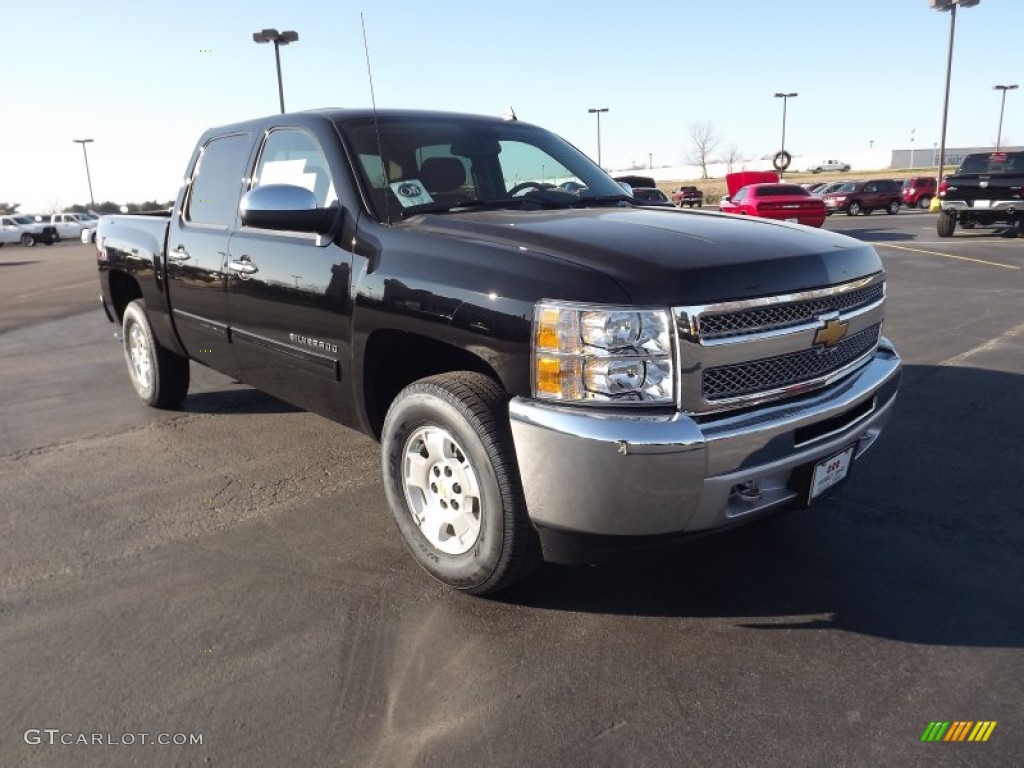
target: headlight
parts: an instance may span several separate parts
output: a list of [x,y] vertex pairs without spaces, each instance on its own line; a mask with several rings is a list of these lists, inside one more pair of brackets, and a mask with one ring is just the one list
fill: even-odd
[[670,316],[668,310],[639,310],[627,307],[610,307],[542,302],[535,307],[533,339],[533,393],[536,398],[583,402],[629,402],[671,405],[675,401]]

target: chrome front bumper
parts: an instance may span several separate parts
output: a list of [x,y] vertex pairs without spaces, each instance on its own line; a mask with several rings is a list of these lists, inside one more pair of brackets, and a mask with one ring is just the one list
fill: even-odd
[[[739,414],[695,419],[681,412],[654,415],[620,410],[559,406],[517,397],[510,402],[511,426],[530,518],[539,527],[569,533],[630,537],[701,532],[751,520],[780,507],[800,501],[801,489],[791,487],[794,472],[855,444],[858,458],[874,443],[888,418],[898,387],[901,359],[886,339],[865,365],[827,388],[794,401],[765,405]],[[738,486],[754,482],[758,493],[739,494]]]

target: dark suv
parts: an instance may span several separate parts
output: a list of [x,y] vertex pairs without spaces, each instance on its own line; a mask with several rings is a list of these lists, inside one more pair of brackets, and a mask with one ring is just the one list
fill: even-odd
[[878,209],[883,209],[889,214],[896,214],[900,210],[902,190],[899,182],[887,179],[848,182],[823,197],[829,214],[838,211],[845,211],[848,215],[869,214]]
[[932,177],[912,177],[904,180],[902,187],[902,202],[909,207],[918,207],[926,210],[936,193],[936,179]]

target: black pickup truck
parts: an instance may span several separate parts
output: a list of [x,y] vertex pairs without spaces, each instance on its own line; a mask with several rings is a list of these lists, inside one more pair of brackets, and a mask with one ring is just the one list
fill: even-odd
[[1024,227],[1024,151],[970,154],[966,156],[956,172],[939,182],[938,196],[941,209],[937,219],[937,234],[942,237],[953,236],[957,223],[965,229],[974,228],[977,224],[988,225],[1003,223]]
[[476,594],[492,593],[527,575],[540,561],[591,562],[661,547],[691,534],[753,520],[785,507],[810,504],[838,485],[879,434],[893,406],[902,363],[882,331],[886,288],[883,267],[872,246],[840,235],[774,222],[635,205],[612,178],[562,138],[523,122],[476,116],[413,111],[323,110],[263,118],[206,131],[194,152],[170,216],[104,216],[96,239],[103,308],[122,329],[125,360],[137,395],[150,406],[175,408],[186,397],[192,360],[379,439],[387,500],[404,541],[419,564],[447,585]]

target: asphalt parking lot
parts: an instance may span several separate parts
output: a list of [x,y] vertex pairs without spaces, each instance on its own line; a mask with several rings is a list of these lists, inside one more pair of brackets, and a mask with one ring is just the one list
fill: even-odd
[[[0,765],[787,765],[1022,765],[1024,750],[1024,497],[1021,493],[1021,436],[1024,431],[1024,240],[1004,229],[982,228],[940,241],[929,213],[829,218],[824,226],[873,243],[890,276],[886,334],[896,342],[906,366],[896,413],[878,445],[854,466],[854,483],[820,505],[718,537],[697,540],[669,559],[593,568],[549,567],[491,601],[455,594],[430,580],[405,552],[385,507],[376,444],[363,437],[196,366],[190,396],[181,412],[155,413],[136,403],[111,326],[98,308],[93,247],[78,244],[0,249],[0,689]],[[59,745],[25,743],[29,729],[74,734],[201,734],[202,744]],[[932,720],[997,721],[985,743],[921,743],[922,732]]]

